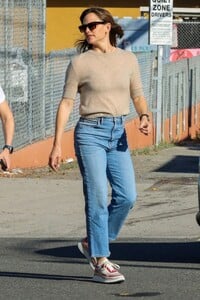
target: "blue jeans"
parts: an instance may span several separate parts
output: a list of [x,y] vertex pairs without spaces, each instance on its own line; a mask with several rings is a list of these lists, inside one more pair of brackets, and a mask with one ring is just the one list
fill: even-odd
[[[124,116],[120,117],[100,117],[93,119],[80,118],[75,128],[74,138],[75,144],[75,148],[77,159],[83,179],[83,191],[85,199],[85,208],[87,232],[89,250],[91,257],[107,257],[110,255],[109,246],[109,241],[115,240],[125,220],[137,197],[134,171],[132,161],[128,147],[124,123]],[[108,181],[111,188],[111,202],[108,201]]]

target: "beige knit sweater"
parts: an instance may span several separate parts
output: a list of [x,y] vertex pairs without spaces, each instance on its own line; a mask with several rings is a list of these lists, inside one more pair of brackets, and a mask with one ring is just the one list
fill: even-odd
[[141,82],[139,67],[136,57],[133,53],[117,48],[115,51],[107,53],[101,53],[91,50],[75,56],[70,63],[67,69],[66,76],[66,80],[63,93],[63,98],[75,99],[78,91],[80,94],[80,115],[88,118],[92,118],[98,116],[109,116],[107,115],[116,116],[127,115],[129,111],[130,98],[134,98],[143,95],[142,83]]

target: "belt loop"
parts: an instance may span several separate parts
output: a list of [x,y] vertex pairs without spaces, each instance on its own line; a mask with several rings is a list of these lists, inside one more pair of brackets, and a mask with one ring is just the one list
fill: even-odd
[[101,117],[96,118],[98,119],[98,125],[101,125],[103,122],[103,118]]

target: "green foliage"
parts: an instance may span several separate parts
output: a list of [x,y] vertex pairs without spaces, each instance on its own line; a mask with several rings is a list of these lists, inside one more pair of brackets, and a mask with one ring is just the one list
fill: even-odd
[[135,149],[130,153],[134,156],[141,155],[154,155],[158,153],[158,151],[165,149],[170,148],[176,145],[174,144],[176,143],[170,142],[171,143],[166,142],[162,142],[157,145],[155,145],[147,147],[140,149]]

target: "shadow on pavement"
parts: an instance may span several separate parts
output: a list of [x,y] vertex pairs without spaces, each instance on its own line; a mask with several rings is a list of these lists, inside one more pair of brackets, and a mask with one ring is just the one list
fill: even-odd
[[91,281],[91,277],[77,276],[69,276],[50,274],[34,273],[16,272],[11,272],[1,271],[0,273],[0,277],[25,278],[32,279],[36,279],[53,280],[67,280],[84,281]]
[[179,173],[198,173],[198,162],[199,158],[196,156],[189,156],[179,155],[177,156],[176,156],[170,161],[165,164],[161,167],[153,170],[156,172],[160,172]]
[[[200,263],[200,242],[119,242],[110,244],[111,257],[109,257],[113,260],[126,261],[158,262],[181,263]],[[51,256],[59,258],[65,258],[78,259],[83,258],[82,254],[79,251],[76,246],[66,246],[62,247],[58,247],[41,250],[36,251],[37,254],[48,256]]]

